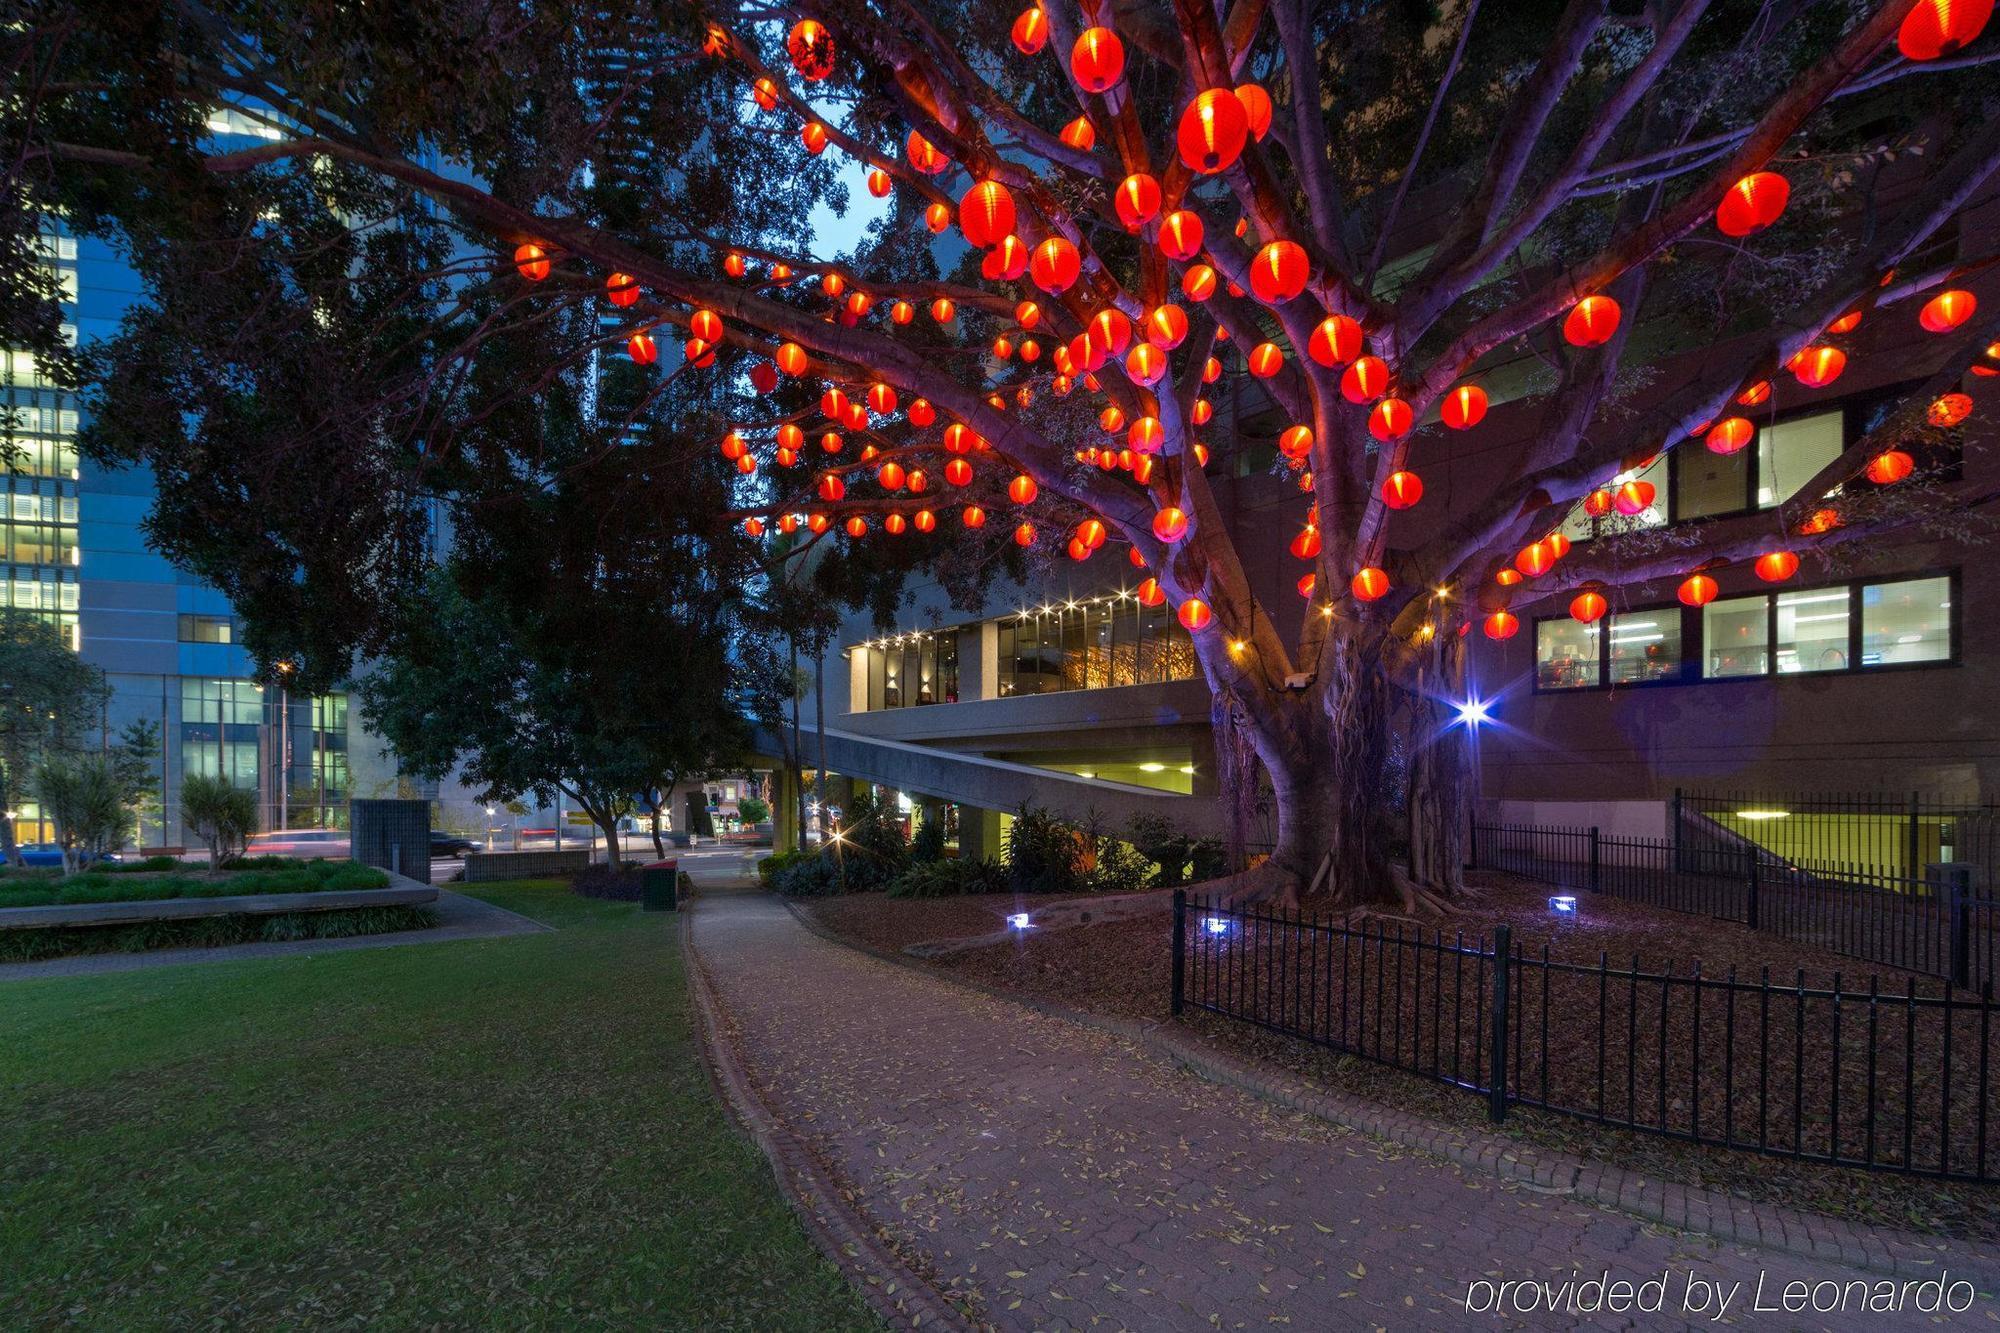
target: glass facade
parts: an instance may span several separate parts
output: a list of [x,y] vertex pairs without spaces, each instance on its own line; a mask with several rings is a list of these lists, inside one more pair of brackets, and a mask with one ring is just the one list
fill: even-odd
[[900,635],[866,650],[867,711],[955,702],[958,698],[958,634],[955,630],[932,633],[916,632]]
[[1151,683],[1191,678],[1197,668],[1191,639],[1165,604],[1148,608],[1128,594],[1025,611],[999,622],[998,693],[1003,696]]
[[[345,695],[287,698],[284,725],[279,726],[279,692],[245,679],[181,677],[180,753],[182,774],[225,778],[234,786],[259,793],[269,826],[306,827],[342,823],[351,782],[348,760],[348,701]],[[289,752],[281,767],[277,749],[282,744]],[[277,816],[281,799],[289,806],[282,821]]]
[[[78,538],[78,466],[74,440],[80,420],[75,400],[50,383],[30,353],[0,347],[0,411],[5,413],[12,432],[12,455],[0,468],[0,606],[37,613],[55,623],[73,650],[79,647],[77,568],[81,560]],[[73,307],[78,293],[77,247],[74,238],[46,233],[39,238],[40,261],[60,282],[64,302]],[[66,323],[64,332],[74,343],[76,326]]]
[[1614,685],[1676,680],[1681,674],[1681,617],[1678,605],[1616,614],[1607,617],[1607,633],[1609,682]]

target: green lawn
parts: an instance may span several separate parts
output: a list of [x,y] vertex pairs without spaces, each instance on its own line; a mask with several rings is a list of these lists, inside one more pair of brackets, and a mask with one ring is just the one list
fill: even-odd
[[480,895],[558,926],[557,933],[0,985],[0,1328],[71,1322],[103,1329],[227,1323],[826,1329],[880,1326],[794,1223],[756,1149],[737,1134],[712,1093],[695,1047],[674,918],[577,898],[553,883],[490,886]]

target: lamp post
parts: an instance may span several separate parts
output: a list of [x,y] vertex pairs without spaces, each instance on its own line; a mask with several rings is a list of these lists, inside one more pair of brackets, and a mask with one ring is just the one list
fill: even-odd
[[274,665],[280,681],[279,776],[279,831],[289,829],[289,773],[291,757],[289,743],[289,681],[296,668],[291,661],[282,659]]
[[493,821],[496,811],[495,807],[490,805],[485,808],[488,822],[486,830],[486,840],[489,853],[493,851],[494,840],[493,836],[494,830]]

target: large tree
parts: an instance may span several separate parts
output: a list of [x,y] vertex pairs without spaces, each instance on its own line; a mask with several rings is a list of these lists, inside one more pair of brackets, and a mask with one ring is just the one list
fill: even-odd
[[21,803],[35,796],[31,777],[39,765],[62,765],[94,746],[92,733],[101,731],[108,692],[102,671],[79,660],[50,618],[12,609],[0,609],[0,864],[20,864],[13,817]]
[[[1022,13],[985,0],[829,0],[814,7],[530,4],[414,14],[304,0],[235,7],[157,0],[15,30],[41,80],[11,116],[26,207],[58,202],[78,225],[123,228],[159,299],[108,373],[110,414],[169,382],[185,425],[161,431],[162,403],[109,434],[204,502],[184,510],[255,564],[251,535],[275,527],[300,564],[339,580],[298,537],[282,460],[308,449],[343,483],[389,495],[490,484],[454,392],[496,330],[589,324],[515,388],[537,394],[589,355],[694,337],[632,410],[706,376],[706,429],[762,464],[730,516],[802,532],[863,562],[927,561],[974,583],[1010,530],[1034,547],[1126,542],[1191,628],[1239,791],[1252,754],[1276,790],[1278,849],[1243,891],[1377,897],[1395,885],[1379,783],[1399,732],[1410,764],[1408,899],[1456,889],[1466,763],[1444,711],[1462,681],[1465,628],[1512,633],[1507,601],[1589,581],[1607,590],[1771,555],[1821,551],[1908,524],[1946,524],[1976,501],[1943,470],[1901,483],[1886,451],[1923,461],[1957,408],[1926,414],[1997,331],[1954,308],[1905,401],[1777,509],[1668,539],[1617,525],[1568,559],[1544,541],[1579,504],[1609,511],[1614,481],[1662,449],[1738,446],[1737,403],[1768,402],[1774,376],[1824,384],[1832,361],[1993,258],[1961,223],[2000,165],[1991,37],[1971,46],[1983,8],[1923,0],[1835,3],[1316,5],[1304,0],[1049,3]],[[1272,440],[1202,430],[1267,408],[1298,479],[1315,609],[1290,636],[1259,610],[1252,556],[1220,512],[1205,466]],[[1447,422],[1468,418],[1483,369],[1524,355],[1546,366],[1525,388],[1535,425],[1506,435],[1506,483],[1399,518]],[[283,316],[293,380],[322,346],[340,355],[328,409],[257,396],[181,349],[225,345]],[[805,205],[841,194],[827,164],[842,155],[865,161],[895,206],[853,256],[813,255],[800,241]],[[367,505],[316,519],[377,568],[397,527]],[[201,126],[218,103],[263,126],[264,143],[216,143]],[[941,275],[932,232],[954,224],[976,250]],[[283,603],[307,582],[264,564],[248,591]],[[165,534],[192,553],[221,547],[207,531]],[[959,528],[967,503],[1007,520]],[[1686,358],[1700,333],[1728,354]]]

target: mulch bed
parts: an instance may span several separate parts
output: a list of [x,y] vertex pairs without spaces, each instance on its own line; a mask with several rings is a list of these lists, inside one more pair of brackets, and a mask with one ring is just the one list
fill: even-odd
[[[1704,990],[1698,1079],[1686,985],[1669,995],[1672,1040],[1661,1057],[1659,987],[1599,986],[1597,964],[1687,978],[1698,957],[1703,977],[1756,981],[1767,967],[1773,984],[1859,988],[1876,972],[1883,993],[1902,994],[1911,977],[1721,922],[1583,895],[1576,918],[1552,917],[1546,886],[1494,874],[1474,879],[1480,895],[1434,923],[1372,918],[1346,927],[1386,933],[1389,955],[1414,959],[1413,939],[1475,942],[1506,922],[1522,954],[1588,966],[1588,973],[1553,972],[1544,1002],[1539,967],[1519,972],[1517,1001],[1527,1039],[1516,1063],[1519,1090],[1539,1097],[1546,1069],[1551,1101],[1585,1109],[1598,1107],[1598,1005],[1606,997],[1604,1109],[1685,1130],[1696,1113],[1710,1135],[1727,1119],[1738,1138],[1757,1139],[1759,1111],[1769,1142],[1787,1144],[1793,1131],[1824,1135],[1832,1090],[1829,1004],[1778,998],[1759,1016],[1755,993],[1739,991],[1734,1075],[1722,1078],[1726,1015],[1714,992]],[[1696,1145],[1516,1106],[1502,1130],[1513,1137],[1692,1185],[1724,1189],[1770,1202],[1929,1232],[2000,1240],[2000,1189]],[[1479,1043],[1469,1007],[1460,1025],[1451,1024],[1452,990],[1437,990],[1439,953],[1425,949],[1423,981],[1391,971],[1361,979],[1353,957],[1343,979],[1331,953],[1336,937],[1254,924],[1229,939],[1247,957],[1288,960],[1269,996],[1227,990],[1228,971],[1207,978],[1230,1008],[1357,1045],[1409,1066],[1471,1069]],[[950,975],[1096,1012],[1142,1020],[1166,1017],[1171,979],[1170,914],[1165,908],[1142,917],[1046,933],[1026,932],[1004,944],[942,956],[929,964]],[[1870,1131],[1878,1156],[1900,1155],[1907,1121],[1916,1161],[1934,1159],[1945,1131],[1959,1161],[1976,1151],[1980,1088],[1962,1075],[1949,1092],[1953,1123],[1941,1133],[1935,1056],[1944,1022],[1933,1008],[1906,1042],[1900,1021],[1877,1023],[1876,1121],[1865,1119],[1868,1019],[1864,1006],[1845,1005],[1841,1033],[1841,1150],[1859,1156]],[[1483,1100],[1448,1085],[1233,1019],[1196,1012],[1185,1018],[1187,1033],[1244,1057],[1267,1061],[1311,1082],[1457,1124],[1485,1126]],[[830,930],[880,949],[981,933],[1017,907],[1012,899],[907,902],[867,895],[814,901],[808,908]],[[1957,1015],[1955,1069],[1982,1037],[1974,1015]],[[1627,1033],[1636,1074],[1634,1101],[1626,1101]],[[1905,1054],[1917,1055],[1905,1104]],[[1939,996],[1942,983],[1922,977],[1918,991]],[[2000,1145],[2000,1108],[1994,1108],[1992,1138]],[[1761,1076],[1768,1104],[1762,1106],[1752,1076]]]

